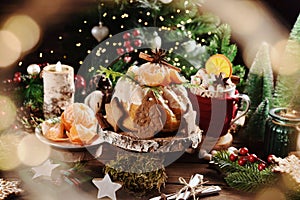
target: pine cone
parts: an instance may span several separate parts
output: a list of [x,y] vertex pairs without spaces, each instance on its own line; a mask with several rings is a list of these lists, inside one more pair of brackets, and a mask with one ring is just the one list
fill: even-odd
[[30,132],[34,132],[35,129],[43,120],[41,112],[38,110],[33,110],[29,107],[25,106],[21,106],[17,111],[17,120],[21,125],[25,131]]

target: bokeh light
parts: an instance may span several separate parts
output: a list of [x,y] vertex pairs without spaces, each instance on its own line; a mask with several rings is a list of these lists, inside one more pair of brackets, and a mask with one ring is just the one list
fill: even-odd
[[25,52],[33,48],[38,42],[40,38],[40,33],[41,33],[39,25],[31,18],[29,16],[25,15],[14,15],[7,19],[7,20],[4,24],[3,29],[9,31],[15,35],[19,40],[21,42],[22,52]]
[[256,198],[253,199],[255,200],[265,200],[269,199],[278,200],[286,200],[285,196],[283,192],[276,188],[265,188],[267,189],[262,189],[261,191],[257,193]]
[[16,111],[17,109],[15,105],[10,98],[6,97],[7,96],[0,95],[0,131],[4,130],[10,127],[14,122],[16,118]]
[[15,35],[8,31],[0,30],[0,67],[7,67],[17,61],[18,58],[20,57],[22,49],[21,47],[21,43],[17,37]]
[[50,147],[47,145],[43,143],[34,135],[29,134],[23,138],[18,147],[18,155],[21,162],[26,165],[31,166],[37,166],[41,164],[47,159],[49,158],[50,152]]
[[0,134],[0,170],[12,170],[19,166],[21,162],[20,161],[17,153],[17,149],[18,145],[21,140],[22,136],[22,133],[18,132],[11,132],[15,130],[11,130]]

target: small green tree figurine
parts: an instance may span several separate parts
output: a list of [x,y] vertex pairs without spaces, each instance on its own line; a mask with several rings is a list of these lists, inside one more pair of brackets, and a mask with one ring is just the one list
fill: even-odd
[[279,70],[275,89],[274,100],[274,107],[286,107],[295,110],[300,110],[300,15],[299,15],[293,28],[291,31],[289,39],[287,43],[284,56],[282,60],[281,66]]
[[270,102],[271,102],[274,88],[273,83],[273,74],[271,62],[269,49],[269,45],[266,43],[262,43],[261,47],[260,48],[257,53],[252,65],[249,71],[248,78],[247,78],[245,91],[248,95],[251,101],[250,114],[249,118],[251,115],[261,103],[263,101],[266,99]]

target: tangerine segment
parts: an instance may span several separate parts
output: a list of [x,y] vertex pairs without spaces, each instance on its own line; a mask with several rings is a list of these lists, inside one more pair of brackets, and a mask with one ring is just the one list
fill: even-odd
[[48,129],[45,133],[46,134],[44,134],[46,138],[57,142],[66,141],[69,139],[65,137],[63,125],[60,123],[58,123]]
[[214,54],[216,55],[212,55],[207,61],[205,65],[205,68],[208,74],[212,74],[219,75],[220,73],[224,73],[225,77],[231,77],[232,73],[232,64],[228,58],[225,55],[221,54]]
[[73,124],[73,125],[70,130],[70,132],[67,132],[67,134],[71,142],[75,144],[79,144],[82,145],[87,144],[91,144],[96,135],[97,135],[95,129],[94,131],[93,127],[91,128],[87,128],[85,127],[81,124]]

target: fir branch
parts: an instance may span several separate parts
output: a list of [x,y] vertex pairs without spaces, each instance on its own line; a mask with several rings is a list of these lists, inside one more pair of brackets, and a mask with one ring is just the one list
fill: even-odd
[[227,57],[228,57],[231,62],[232,62],[235,57],[237,53],[237,48],[235,44],[230,44],[231,30],[230,26],[227,24],[222,24],[216,29],[212,38],[209,45],[209,51],[211,55],[219,53],[223,54]]
[[225,177],[225,180],[227,184],[231,187],[241,191],[250,192],[256,192],[262,188],[273,184],[277,178],[275,174],[269,169],[266,169],[262,171],[255,170],[257,171],[248,170],[250,171],[241,171],[232,173]]

